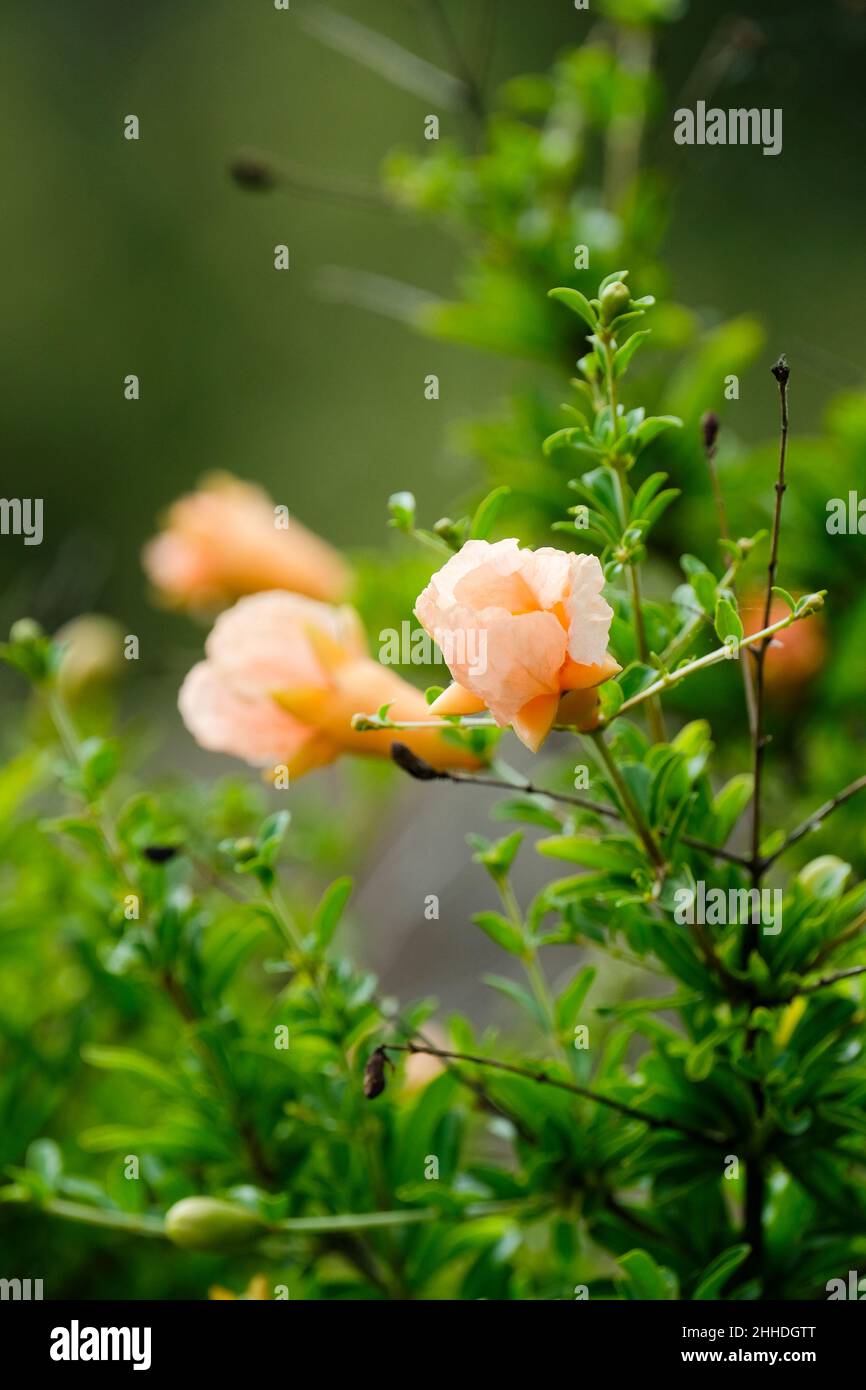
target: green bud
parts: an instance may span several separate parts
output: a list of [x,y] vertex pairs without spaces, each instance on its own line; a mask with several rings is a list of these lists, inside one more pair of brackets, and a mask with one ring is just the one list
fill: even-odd
[[43,630],[35,620],[28,618],[24,618],[16,621],[12,626],[10,632],[10,642],[18,644],[27,644],[37,641],[43,637]]
[[62,650],[60,646],[47,637],[38,623],[26,617],[17,621],[11,627],[9,644],[0,644],[0,657],[37,685],[47,681],[55,674]]
[[631,294],[627,285],[621,281],[614,281],[604,289],[600,298],[601,319],[603,324],[607,326],[619,315],[627,311],[631,301]]
[[390,520],[389,524],[403,530],[408,530],[414,527],[415,523],[416,501],[414,495],[407,491],[400,491],[391,495],[388,500],[388,507],[390,515]]
[[260,1217],[245,1209],[217,1199],[206,1197],[188,1197],[174,1204],[165,1215],[165,1233],[173,1243],[184,1249],[222,1253],[242,1248],[268,1232],[269,1227]]

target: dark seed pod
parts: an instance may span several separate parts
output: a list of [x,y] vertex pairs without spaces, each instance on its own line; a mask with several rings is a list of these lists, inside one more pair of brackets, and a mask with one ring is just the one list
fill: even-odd
[[786,385],[790,375],[790,368],[786,356],[783,352],[777,361],[770,370],[780,386]]
[[267,191],[273,188],[277,182],[274,170],[266,160],[256,154],[240,154],[229,163],[229,173],[233,180],[240,186],[253,191]]
[[387,1058],[383,1047],[377,1047],[370,1056],[365,1067],[363,1087],[365,1097],[371,1100],[376,1098],[384,1091],[386,1083],[385,1069]]
[[718,415],[712,411],[708,411],[703,416],[701,420],[701,427],[705,451],[709,452],[713,450],[716,444],[720,427],[720,423]]
[[153,863],[158,864],[164,863],[173,858],[177,853],[177,847],[170,845],[149,845],[143,851],[144,857]]

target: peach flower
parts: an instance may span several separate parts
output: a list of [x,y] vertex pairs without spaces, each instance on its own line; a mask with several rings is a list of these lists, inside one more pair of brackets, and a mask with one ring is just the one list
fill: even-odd
[[447,741],[437,729],[356,733],[351,726],[353,713],[374,711],[389,702],[393,720],[424,720],[429,714],[423,693],[368,656],[360,621],[352,608],[335,608],[298,595],[278,591],[248,596],[218,617],[206,643],[206,660],[195,666],[185,678],[177,701],[184,723],[202,748],[235,756],[255,766],[286,766],[292,776],[332,762],[343,752],[389,758],[392,742],[398,739],[437,769],[477,766],[477,760],[463,748]]
[[273,502],[262,489],[224,474],[211,474],[196,491],[179,498],[169,509],[164,530],[145,546],[142,558],[145,570],[163,602],[170,606],[212,612],[247,594],[281,588],[326,601],[341,600],[349,589],[350,570],[335,550],[291,517],[285,529],[278,529]]
[[596,687],[622,669],[606,651],[613,612],[602,596],[604,576],[597,556],[566,553],[555,549],[523,550],[514,538],[493,543],[471,539],[436,573],[417,601],[415,612],[424,629],[438,642],[455,682],[429,708],[437,714],[473,713],[487,708],[499,726],[511,726],[524,745],[537,752],[556,720],[591,728],[598,714]]

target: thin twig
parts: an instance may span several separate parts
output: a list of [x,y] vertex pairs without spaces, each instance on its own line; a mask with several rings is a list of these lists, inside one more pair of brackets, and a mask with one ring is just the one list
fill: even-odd
[[[418,758],[404,744],[394,743],[390,754],[394,762],[411,776],[423,781],[434,780],[447,781],[456,785],[469,785],[547,798],[623,824],[623,815],[615,808],[590,799],[537,786],[530,781],[516,782],[435,768]],[[681,842],[698,852],[733,863],[745,868],[751,863],[746,856],[689,836],[681,836]]]
[[851,922],[846,929],[825,943],[817,953],[812,964],[812,968],[816,969],[822,965],[841,947],[857,937],[866,925],[866,911],[863,911]]
[[[716,465],[720,423],[717,415],[710,410],[703,417],[701,423],[705,457],[713,491],[719,526],[720,538],[724,541],[730,541],[730,531],[725,503]],[[741,663],[741,668],[750,732],[754,730],[755,714],[755,701],[751,670],[748,663]],[[736,594],[736,585],[735,566],[731,566],[720,587],[728,586]]]
[[228,166],[229,174],[241,188],[258,192],[281,191],[303,198],[309,198],[370,209],[395,212],[396,208],[375,183],[345,175],[308,170],[286,160],[252,151],[242,151],[232,157]]
[[477,120],[482,123],[486,117],[486,103],[479,83],[469,66],[440,0],[428,0],[428,9],[432,12],[433,18],[451,63],[465,90],[467,106]]
[[652,830],[607,745],[601,731],[590,735],[602,762],[612,781],[621,800],[626,815],[644,847],[650,859],[660,874],[664,875],[667,868],[667,861]]
[[817,830],[822,822],[836,809],[861,791],[866,789],[866,774],[857,779],[823,804],[791,832],[787,836],[780,847],[771,854],[763,857],[761,861],[762,872],[766,871],[782,854],[813,830]]
[[422,1053],[448,1059],[496,1069],[543,1085],[547,1085],[568,1092],[588,1101],[613,1109],[627,1118],[640,1122],[654,1129],[675,1131],[702,1142],[715,1143],[719,1141],[717,1137],[707,1135],[678,1123],[647,1114],[613,1098],[598,1093],[574,1083],[561,1080],[546,1073],[494,1059],[453,1051],[418,1045],[411,1043],[399,1045],[390,1043],[381,1045],[381,1052],[399,1051],[411,1054]]
[[[760,1139],[766,1106],[764,1086],[757,1078],[750,1086],[756,1113],[756,1145],[746,1164],[744,1237],[751,1248],[750,1268],[763,1284],[764,1260],[764,1231],[763,1216],[766,1197],[766,1174],[762,1156]],[[764,690],[765,658],[772,638],[766,634],[753,652],[755,664],[754,703],[751,721],[754,777],[752,806],[751,873],[754,887],[759,888],[764,872],[760,854],[762,776],[766,741],[764,731]],[[772,532],[763,628],[768,633],[780,544],[782,502],[786,486],[785,475],[788,429],[788,411],[787,388],[790,372],[784,353],[771,370],[779,386],[781,418],[779,460],[773,528]],[[742,947],[743,965],[747,963],[758,942],[757,923],[751,923],[744,929]],[[746,1037],[746,1053],[753,1053],[757,1044],[757,1031],[750,1027]]]
[[819,990],[829,987],[838,982],[861,975],[866,973],[866,965],[861,965],[843,970],[823,977],[811,984],[797,989],[792,997],[813,993]]
[[727,644],[666,674],[649,686],[623,702],[613,715],[599,722],[599,727],[606,727],[623,714],[628,713],[645,701],[673,687],[693,674],[736,656],[736,650],[752,648],[763,642],[769,642],[775,634],[788,628],[795,622],[805,619],[823,606],[824,591],[820,591],[806,597],[797,611],[751,635],[743,636],[735,649]]
[[[766,636],[754,650],[755,672],[754,694],[753,763],[754,771],[752,833],[752,873],[754,886],[759,887],[764,871],[760,857],[762,779],[766,741],[764,730],[764,709],[765,661],[770,639]],[[781,416],[780,426],[779,468],[775,488],[776,496],[764,612],[763,629],[769,627],[778,562],[783,498],[786,488],[786,461],[789,420],[787,388],[790,372],[784,353],[771,370],[779,386]]]

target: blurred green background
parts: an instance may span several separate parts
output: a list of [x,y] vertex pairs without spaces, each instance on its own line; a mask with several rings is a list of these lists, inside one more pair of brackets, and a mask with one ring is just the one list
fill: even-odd
[[[285,194],[245,195],[226,175],[227,160],[240,148],[263,149],[306,169],[373,178],[393,146],[423,151],[425,102],[321,44],[303,26],[315,0],[295,0],[286,14],[266,0],[153,1],[134,7],[112,1],[6,0],[0,22],[0,113],[5,171],[0,253],[5,271],[0,371],[5,435],[4,494],[45,496],[46,534],[41,549],[2,539],[3,622],[29,610],[53,627],[83,608],[107,610],[145,637],[144,656],[171,631],[194,647],[193,633],[148,605],[137,555],[161,508],[207,469],[224,468],[259,479],[308,524],[345,546],[383,544],[384,498],[396,488],[413,488],[424,513],[438,516],[478,475],[452,443],[453,422],[494,410],[511,388],[536,381],[546,369],[420,338],[401,324],[322,295],[322,271],[335,264],[382,274],[436,293],[449,293],[462,254],[459,240],[419,217]],[[862,383],[860,331],[854,308],[866,291],[858,202],[862,194],[862,80],[866,10],[860,0],[765,0],[749,4],[692,4],[682,21],[659,30],[659,68],[664,90],[646,152],[671,181],[670,226],[663,253],[679,300],[723,318],[750,311],[766,324],[768,354],[786,348],[795,366],[794,422],[799,431],[817,426],[832,394]],[[744,23],[717,96],[720,103],[784,108],[784,153],[767,159],[754,149],[683,150],[672,143],[672,114],[682,94],[708,83],[720,38],[738,15]],[[487,89],[521,71],[545,71],[556,54],[585,37],[596,20],[563,1],[500,0]],[[342,9],[443,68],[450,63],[430,4],[366,0]],[[743,381],[736,423],[747,440],[772,434],[774,405],[761,359]],[[445,5],[469,54],[480,41],[485,5]],[[293,268],[274,272],[273,246],[289,244]],[[138,143],[123,139],[123,117],[133,112],[142,124]],[[123,377],[140,375],[141,401],[123,400]],[[441,401],[423,400],[423,377],[440,375]],[[442,137],[462,132],[459,117],[442,112]]]

